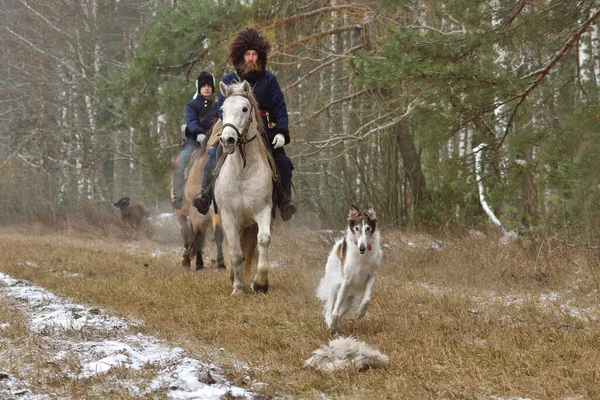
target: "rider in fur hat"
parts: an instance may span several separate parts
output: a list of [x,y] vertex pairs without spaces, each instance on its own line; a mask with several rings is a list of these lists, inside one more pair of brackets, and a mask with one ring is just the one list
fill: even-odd
[[[275,76],[266,69],[267,57],[270,47],[266,39],[254,28],[246,27],[240,31],[235,39],[231,42],[229,58],[236,70],[224,76],[222,82],[227,85],[237,81],[247,80],[251,85],[262,115],[266,134],[278,171],[280,183],[277,193],[278,203],[282,220],[288,221],[297,210],[291,196],[293,164],[282,146],[290,142],[288,126],[288,115],[284,96]],[[201,191],[195,198],[193,203],[200,213],[206,214],[212,200],[212,170],[216,163],[216,148],[209,150],[210,157],[205,168],[204,179]],[[217,108],[222,119],[221,109],[224,99],[223,95],[219,92]]]
[[207,134],[211,132],[212,127],[218,117],[216,103],[212,98],[214,91],[214,79],[213,75],[203,70],[198,76],[196,82],[196,92],[192,99],[187,103],[185,112],[186,122],[181,128],[185,141],[176,162],[172,183],[171,205],[176,209],[181,209],[184,192],[185,177],[184,176],[185,170],[191,158],[192,153],[196,149],[205,141]]

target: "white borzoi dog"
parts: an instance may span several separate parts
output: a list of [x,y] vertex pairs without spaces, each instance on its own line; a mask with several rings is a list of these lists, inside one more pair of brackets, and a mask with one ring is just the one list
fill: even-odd
[[348,215],[348,225],[345,236],[336,242],[329,255],[324,275],[317,289],[317,297],[325,302],[323,312],[327,326],[333,332],[337,332],[339,319],[347,313],[355,314],[358,319],[363,317],[370,302],[373,286],[377,277],[382,258],[379,233],[375,213],[370,203],[366,212],[361,212],[356,206],[352,205]]

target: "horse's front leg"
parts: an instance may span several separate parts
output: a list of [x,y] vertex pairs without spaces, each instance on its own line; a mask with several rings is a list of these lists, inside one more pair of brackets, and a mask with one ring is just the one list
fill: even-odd
[[234,220],[222,217],[223,228],[227,237],[230,251],[230,259],[232,267],[233,281],[233,290],[232,295],[236,294],[240,294],[244,292],[244,284],[242,274],[243,253],[241,246],[241,239],[237,224]]
[[269,206],[264,209],[261,213],[256,216],[256,220],[258,227],[258,249],[259,255],[257,267],[257,272],[252,283],[251,287],[253,291],[258,292],[266,293],[269,287],[268,278],[269,268],[268,251],[271,239],[271,234],[270,230],[271,226],[271,207]]

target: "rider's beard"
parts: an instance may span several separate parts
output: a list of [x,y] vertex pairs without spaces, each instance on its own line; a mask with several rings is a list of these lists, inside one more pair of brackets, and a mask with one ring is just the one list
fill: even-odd
[[241,74],[245,75],[251,73],[251,72],[260,71],[260,68],[256,62],[252,61],[253,62],[247,62],[243,64],[240,66],[240,70]]

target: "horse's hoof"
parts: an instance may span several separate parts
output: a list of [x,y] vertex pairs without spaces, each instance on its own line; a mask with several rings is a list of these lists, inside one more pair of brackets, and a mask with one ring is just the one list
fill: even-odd
[[269,286],[268,281],[267,283],[263,285],[253,282],[251,285],[251,290],[252,288],[253,292],[262,293],[267,293]]
[[191,261],[189,260],[183,259],[181,263],[182,266],[186,268],[190,268],[191,266]]
[[218,265],[218,269],[221,269],[225,270],[226,268],[225,264],[223,263],[219,263]]
[[196,271],[204,269],[204,265],[196,265],[195,269]]
[[244,293],[243,289],[238,288],[234,288],[232,294],[230,295],[234,296],[241,295]]

